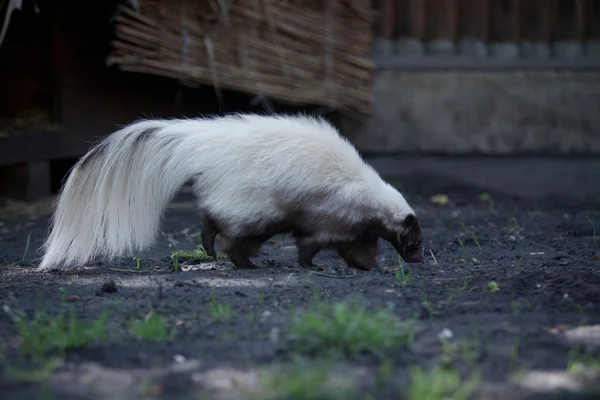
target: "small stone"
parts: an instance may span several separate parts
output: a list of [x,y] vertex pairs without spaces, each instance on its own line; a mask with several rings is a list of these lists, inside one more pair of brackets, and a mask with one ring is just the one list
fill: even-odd
[[163,392],[162,387],[158,385],[154,385],[150,388],[149,393],[150,395],[156,397],[161,396]]
[[451,330],[447,328],[445,328],[438,334],[438,338],[441,340],[445,339],[449,339],[453,337],[453,334]]
[[430,197],[430,201],[434,204],[438,206],[445,206],[449,203],[449,199],[447,195],[443,194],[438,194]]
[[102,292],[107,293],[112,293],[117,292],[117,286],[113,279],[109,281],[105,282],[102,286]]
[[75,302],[79,300],[79,296],[75,295],[72,295],[67,298],[68,303],[69,302]]
[[182,355],[177,354],[177,355],[174,356],[174,358],[175,362],[180,363],[181,363],[185,362],[186,358]]
[[280,333],[280,329],[277,327],[273,327],[275,328],[272,328],[269,334],[270,340],[275,343],[276,343],[279,341]]

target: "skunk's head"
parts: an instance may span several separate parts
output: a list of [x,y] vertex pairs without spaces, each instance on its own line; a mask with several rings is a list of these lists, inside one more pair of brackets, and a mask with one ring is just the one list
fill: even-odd
[[418,220],[414,214],[410,214],[405,217],[401,224],[401,228],[396,232],[393,233],[393,236],[390,241],[398,253],[406,263],[425,263],[424,254],[423,239],[421,227]]

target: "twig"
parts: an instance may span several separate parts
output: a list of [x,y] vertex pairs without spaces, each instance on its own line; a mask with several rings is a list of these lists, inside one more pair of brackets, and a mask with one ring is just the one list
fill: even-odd
[[[356,276],[357,276],[357,271],[352,271],[355,272],[351,275],[337,275],[329,274],[322,272],[310,270],[308,270],[310,275],[311,274],[316,275],[333,278],[345,279],[352,278]],[[303,268],[299,267],[283,267],[283,269],[298,271],[302,272],[306,272],[307,270]]]

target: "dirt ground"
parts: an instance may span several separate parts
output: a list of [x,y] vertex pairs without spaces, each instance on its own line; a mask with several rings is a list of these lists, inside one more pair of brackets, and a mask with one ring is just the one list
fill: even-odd
[[[200,224],[186,192],[172,204],[165,219],[164,231],[155,247],[138,258],[66,273],[36,273],[34,257],[47,227],[48,215],[41,206],[24,208],[17,214],[13,204],[0,214],[0,256],[4,258],[0,272],[0,396],[3,400],[32,398],[101,399],[165,398],[208,399],[324,398],[397,399],[443,399],[441,394],[417,395],[418,390],[433,389],[440,369],[459,372],[466,388],[472,377],[476,383],[471,399],[598,398],[600,352],[600,200],[561,201],[550,199],[522,200],[427,177],[416,177],[395,183],[419,211],[426,241],[427,265],[403,265],[404,276],[399,271],[398,257],[387,243],[380,242],[379,268],[368,273],[347,269],[333,253],[323,252],[315,260],[325,269],[317,273],[297,269],[295,249],[290,239],[278,238],[264,247],[259,270],[233,270],[227,260],[175,264],[170,255],[176,249],[193,250],[199,241]],[[326,358],[302,353],[289,335],[295,311],[312,309],[316,293],[327,305],[357,298],[360,306],[370,310],[391,305],[397,321],[414,321],[413,339],[406,345],[378,354],[366,351]],[[13,316],[22,310],[30,319],[37,310],[56,317],[65,298],[80,320],[95,321],[106,311],[107,319],[98,323],[108,334],[67,349],[63,357],[54,353],[35,358],[24,353],[24,343],[43,344],[58,337],[48,321],[20,329]],[[131,320],[148,321],[150,311],[164,319],[147,329],[145,336],[134,336]],[[329,343],[333,348],[357,332],[351,317]],[[333,330],[328,316],[312,322],[316,330],[305,332],[304,340],[319,342],[318,326]],[[381,321],[366,340],[375,343],[378,335],[388,335],[391,326]],[[435,205],[430,197],[439,193],[449,196],[447,205]],[[431,373],[418,379],[413,369],[416,365]],[[47,336],[37,334],[45,327]]]

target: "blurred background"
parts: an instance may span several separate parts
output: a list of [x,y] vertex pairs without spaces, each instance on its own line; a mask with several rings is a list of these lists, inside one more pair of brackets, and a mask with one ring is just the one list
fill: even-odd
[[380,169],[390,172],[428,171],[489,185],[503,181],[505,186],[518,186],[522,192],[535,190],[529,181],[543,181],[556,193],[571,189],[591,194],[600,192],[600,22],[600,0],[179,0],[98,1],[0,0],[0,197],[34,200],[57,193],[68,170],[96,140],[139,118],[216,115],[239,111],[265,113],[301,111],[326,116]]

